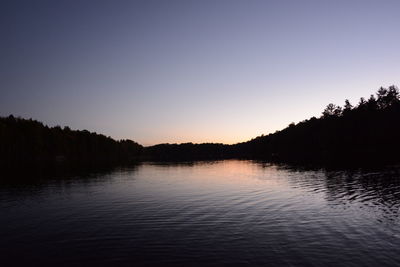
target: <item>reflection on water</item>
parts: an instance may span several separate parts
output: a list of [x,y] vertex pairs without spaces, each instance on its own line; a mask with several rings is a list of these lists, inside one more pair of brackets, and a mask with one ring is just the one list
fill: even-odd
[[62,176],[58,175],[19,184],[7,183],[0,186],[0,255],[2,262],[28,265],[34,263],[39,266],[48,265],[113,265],[117,266],[190,265],[247,265],[298,266],[400,266],[400,225],[399,221],[400,191],[399,167],[376,171],[348,171],[304,170],[258,162],[230,160],[223,161],[172,164],[146,163],[138,166],[95,172],[75,173]]

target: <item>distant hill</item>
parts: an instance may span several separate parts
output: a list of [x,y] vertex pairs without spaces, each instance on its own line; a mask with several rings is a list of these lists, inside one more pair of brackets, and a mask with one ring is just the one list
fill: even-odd
[[178,161],[195,160],[204,160],[223,159],[236,157],[232,150],[233,146],[215,143],[206,143],[200,144],[186,143],[181,144],[161,144],[144,148],[142,157],[145,159],[152,160],[173,161],[180,160]]
[[332,104],[327,105],[320,118],[313,117],[296,124],[292,123],[284,129],[268,135],[257,137],[249,141],[232,145],[214,144],[210,143],[204,144],[187,143],[183,144],[161,144],[148,147],[144,147],[131,140],[123,140],[117,141],[103,135],[84,130],[80,131],[72,130],[67,127],[48,127],[37,121],[30,119],[15,118],[14,116],[0,117],[0,156],[1,164],[56,163],[68,162],[85,164],[92,163],[119,163],[143,160],[205,160],[235,158],[244,158],[261,159],[271,161],[288,162],[304,164],[312,163],[323,164],[342,164],[351,165],[400,163],[400,99],[398,87],[392,86],[388,88],[380,88],[376,94],[371,96],[367,99],[361,98],[358,104],[354,107],[347,99],[343,107]]

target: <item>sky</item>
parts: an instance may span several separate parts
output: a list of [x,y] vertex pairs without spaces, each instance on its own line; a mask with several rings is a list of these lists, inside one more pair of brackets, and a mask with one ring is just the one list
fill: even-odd
[[98,132],[117,139],[131,139],[144,145],[161,143],[204,142],[233,143],[245,141],[260,135],[270,133],[313,116],[319,117],[327,103],[343,105],[346,98],[355,105],[361,97],[368,97],[381,86],[400,85],[400,1],[375,0],[293,1],[220,0],[178,1],[68,0],[31,1],[3,0],[0,4],[0,116],[14,115],[39,120],[50,126],[58,125]]

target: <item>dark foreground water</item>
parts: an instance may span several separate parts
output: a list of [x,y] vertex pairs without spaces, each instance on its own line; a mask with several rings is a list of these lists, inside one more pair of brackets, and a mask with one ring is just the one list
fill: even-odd
[[168,266],[232,266],[236,265],[303,266],[400,266],[400,170],[395,168],[378,171],[305,171],[248,161],[232,161],[187,164],[143,164],[135,167],[119,169],[104,173],[97,173],[50,179],[43,179],[37,182],[15,185],[1,185],[0,190],[0,266]]

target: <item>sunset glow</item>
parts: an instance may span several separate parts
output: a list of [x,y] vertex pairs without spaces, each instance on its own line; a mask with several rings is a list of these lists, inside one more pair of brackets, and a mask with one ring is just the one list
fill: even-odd
[[121,1],[117,4],[112,1],[86,1],[82,3],[67,1],[49,1],[45,7],[30,1],[9,1],[0,11],[4,22],[0,27],[2,36],[0,70],[0,112],[2,116],[15,115],[39,120],[52,126],[59,125],[99,132],[117,139],[131,139],[145,145],[161,143],[206,142],[236,143],[280,130],[292,122],[297,122],[315,116],[319,117],[325,105],[331,102],[341,104],[347,98],[355,105],[360,96],[367,96],[381,87],[399,83],[400,54],[397,44],[400,37],[396,33],[400,25],[397,12],[400,7],[399,1],[333,1],[188,1]]

